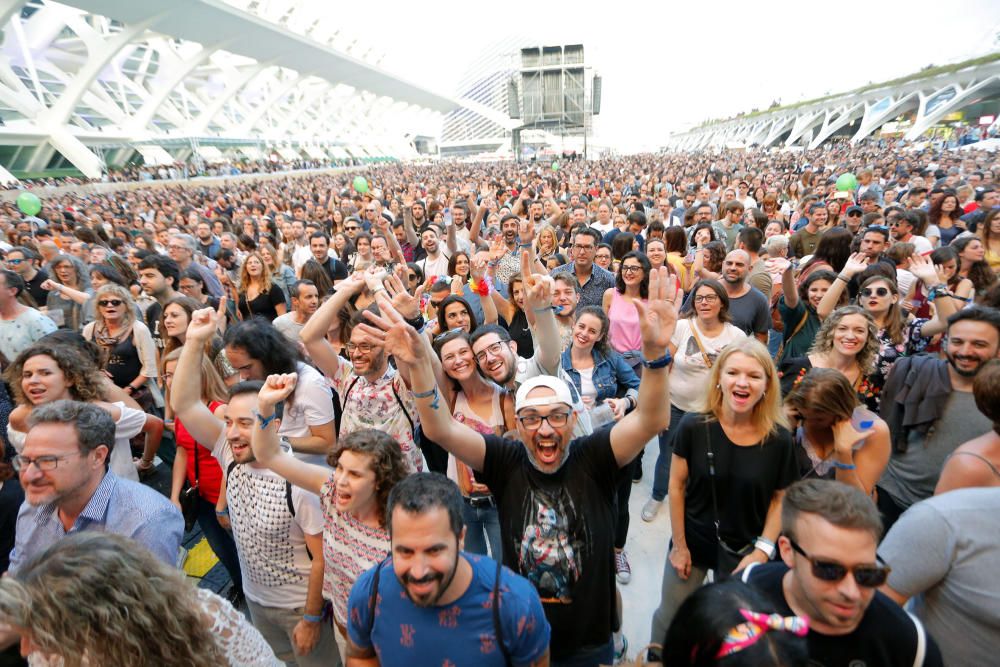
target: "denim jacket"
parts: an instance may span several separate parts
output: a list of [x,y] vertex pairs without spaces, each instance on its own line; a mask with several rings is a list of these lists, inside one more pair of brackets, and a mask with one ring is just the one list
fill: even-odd
[[[602,404],[606,399],[618,397],[622,388],[627,389],[622,395],[637,399],[640,380],[634,371],[625,361],[621,354],[611,349],[606,357],[595,348],[591,351],[594,362],[592,380],[598,393],[594,404]],[[571,356],[571,346],[562,353],[561,366],[572,380],[577,390],[581,392],[581,379],[579,371],[573,368]]]

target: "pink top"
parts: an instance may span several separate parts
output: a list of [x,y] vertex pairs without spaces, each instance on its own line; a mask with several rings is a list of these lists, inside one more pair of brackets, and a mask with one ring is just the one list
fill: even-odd
[[640,350],[642,343],[638,312],[633,304],[615,289],[613,289],[610,307],[608,313],[610,321],[609,340],[612,348],[621,353],[629,351]]

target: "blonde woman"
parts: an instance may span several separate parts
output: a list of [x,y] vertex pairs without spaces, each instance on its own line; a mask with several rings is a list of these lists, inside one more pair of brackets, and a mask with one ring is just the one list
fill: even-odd
[[246,258],[241,269],[240,284],[238,292],[238,312],[242,319],[250,319],[254,317],[262,317],[270,321],[287,312],[284,294],[281,289],[272,279],[272,272],[259,252],[252,252]]
[[225,600],[207,590],[196,587],[179,569],[166,566],[143,546],[124,537],[99,531],[82,531],[68,534],[13,574],[0,580],[0,620],[17,629],[21,635],[21,649],[32,667],[65,666],[128,665],[132,667],[158,667],[177,664],[187,667],[276,667],[282,665],[260,633]]
[[765,562],[773,555],[780,528],[780,508],[784,489],[799,477],[791,437],[782,405],[777,373],[767,348],[753,337],[727,344],[712,366],[701,412],[691,412],[670,427],[674,431],[669,490],[672,541],[664,568],[660,605],[653,617],[652,637],[662,638],[681,603],[702,584],[708,570],[715,570],[717,579],[755,562]]
[[544,224],[538,231],[536,237],[536,246],[535,250],[537,258],[544,264],[547,259],[560,252],[557,235],[555,229],[550,224]]

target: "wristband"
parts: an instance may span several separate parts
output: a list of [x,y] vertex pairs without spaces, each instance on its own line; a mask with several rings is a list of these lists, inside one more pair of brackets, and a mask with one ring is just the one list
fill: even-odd
[[755,538],[754,547],[763,552],[770,560],[774,556],[776,549],[775,544],[769,540],[761,536]]
[[431,390],[420,392],[411,392],[413,397],[418,399],[421,398],[434,398],[429,406],[433,409],[438,409],[439,405],[439,395],[437,386],[434,386]]
[[423,315],[418,312],[418,314],[414,318],[406,320],[405,321],[408,325],[419,331],[423,326],[425,322]]
[[837,279],[841,280],[844,282],[849,284],[850,280],[851,279],[847,278],[840,274],[838,274],[836,278]]
[[322,615],[303,614],[303,620],[312,623],[321,623],[323,619]]
[[856,465],[852,463],[843,463],[834,459],[831,464],[836,468],[842,470],[856,470]]
[[219,516],[229,516],[229,512],[228,507],[227,509],[221,510],[216,510],[216,515]]
[[562,309],[557,306],[546,306],[544,307],[539,307],[533,308],[533,312],[538,313],[543,313],[549,311],[553,312],[557,312]]
[[272,413],[272,415],[265,417],[258,412],[254,410],[254,415],[255,415],[260,425],[261,430],[266,430],[269,425],[273,422],[277,415],[277,412]]
[[652,360],[647,360],[644,356],[640,356],[640,361],[643,367],[649,369],[658,369],[666,367],[674,360],[668,350],[663,357]]

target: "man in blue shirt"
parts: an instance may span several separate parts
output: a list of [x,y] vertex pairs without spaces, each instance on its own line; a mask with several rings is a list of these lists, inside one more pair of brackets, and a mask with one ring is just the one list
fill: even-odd
[[535,588],[527,581],[492,560],[461,552],[465,534],[461,494],[454,483],[438,473],[420,473],[409,476],[395,486],[388,499],[389,528],[391,536],[390,557],[358,578],[349,597],[348,664],[363,665],[479,665],[483,667],[506,665],[548,666],[550,627]]
[[30,427],[22,453],[12,460],[27,498],[18,515],[15,545],[10,558],[10,571],[14,572],[24,563],[70,533],[85,530],[102,530],[126,536],[149,548],[159,559],[172,566],[176,564],[184,523],[180,513],[166,497],[141,484],[118,478],[108,470],[109,453],[115,438],[115,422],[107,411],[93,404],[67,400],[61,400],[35,408],[29,420]]

